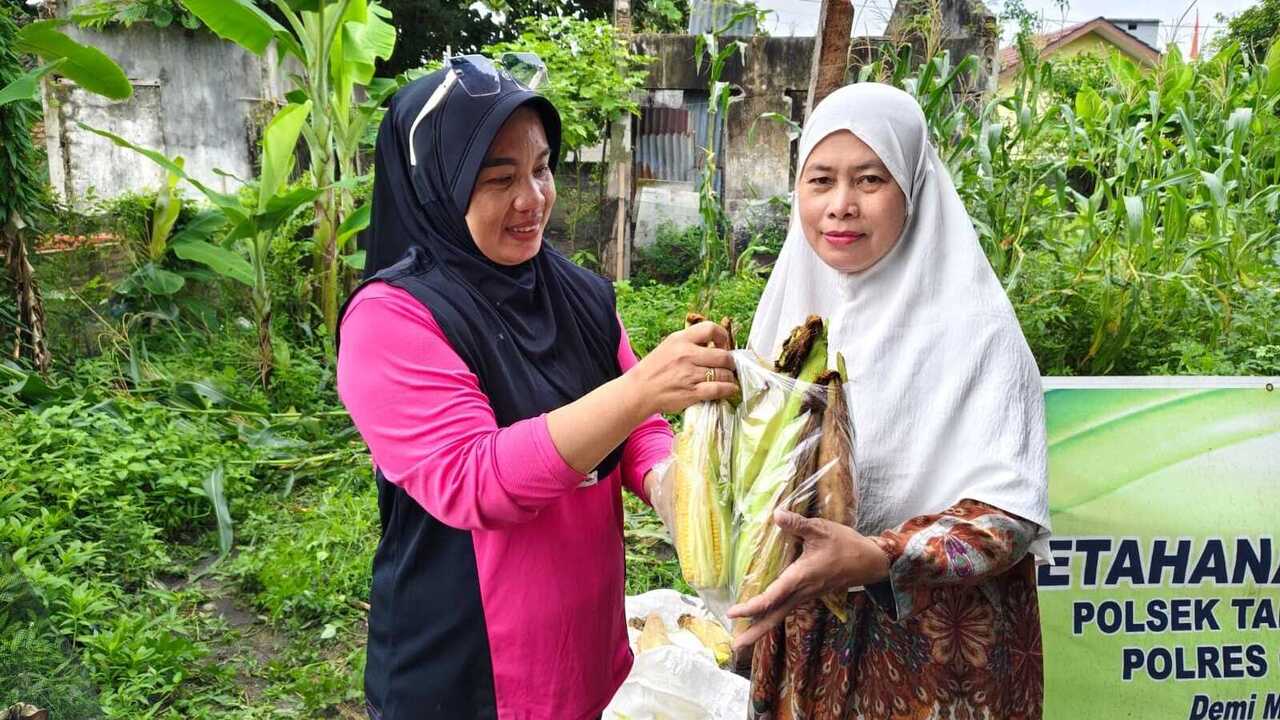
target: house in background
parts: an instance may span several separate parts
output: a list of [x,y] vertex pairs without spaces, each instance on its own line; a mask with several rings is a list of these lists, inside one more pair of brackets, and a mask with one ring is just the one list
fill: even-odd
[[[1156,19],[1119,19],[1098,17],[1051,33],[1038,35],[1033,39],[1042,57],[1068,57],[1089,53],[1104,59],[1117,51],[1127,56],[1140,66],[1153,67],[1160,61],[1161,53],[1157,48],[1160,21]],[[1012,45],[1001,49],[999,54],[998,89],[1004,95],[1012,85],[1022,64],[1017,47]]]

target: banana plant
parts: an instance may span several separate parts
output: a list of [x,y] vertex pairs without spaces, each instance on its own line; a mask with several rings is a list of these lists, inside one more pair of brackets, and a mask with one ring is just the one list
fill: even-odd
[[40,82],[42,78],[64,63],[66,59],[59,59],[31,70],[14,79],[5,85],[0,91],[0,106],[19,101],[38,101]]
[[272,296],[267,274],[272,238],[277,230],[329,188],[289,188],[289,179],[294,163],[294,150],[312,106],[309,101],[299,104],[289,104],[276,113],[264,130],[262,140],[261,174],[257,183],[240,195],[231,195],[215,191],[185,173],[181,163],[156,151],[140,147],[114,134],[81,124],[83,128],[144,156],[197,189],[208,199],[222,224],[230,228],[221,246],[192,235],[174,237],[174,251],[179,257],[202,263],[219,274],[242,283],[251,289],[252,304],[258,332],[258,359],[259,377],[265,389],[269,387],[274,362],[272,344]]
[[[181,274],[163,268],[162,263],[169,250],[169,240],[182,208],[182,197],[174,191],[181,177],[169,171],[166,183],[157,194],[152,210],[149,235],[145,255],[136,270],[115,287],[115,293],[125,296],[139,296],[153,301],[176,294],[185,284],[185,277]],[[173,158],[173,163],[180,168],[184,168],[184,160],[181,156]]]
[[[0,185],[0,253],[13,293],[13,318],[1,321],[16,328],[17,353],[27,356],[37,370],[46,371],[52,360],[48,347],[42,299],[31,262],[26,239],[32,232],[29,228],[33,216],[41,205],[41,189],[44,185],[31,139],[31,129],[37,119],[40,82],[45,76],[54,73],[78,83],[83,89],[115,99],[126,99],[132,94],[132,87],[121,68],[100,50],[77,43],[57,29],[61,23],[55,20],[35,22],[18,30],[7,9],[0,8]],[[43,59],[45,64],[29,72],[24,69],[19,53],[31,53]]]
[[15,36],[14,49],[41,57],[47,63],[8,82],[0,92],[0,106],[17,101],[36,101],[39,95],[40,80],[46,75],[52,73],[69,79],[85,90],[115,100],[125,100],[132,96],[132,86],[122,69],[108,56],[99,49],[79,43],[57,29],[67,21],[55,19],[34,22],[20,29]]
[[[292,56],[302,65],[302,74],[292,76],[294,87],[287,97],[294,105],[309,102],[312,110],[302,128],[310,156],[309,171],[313,187],[325,188],[314,200],[315,224],[313,234],[314,272],[319,281],[315,297],[331,335],[336,327],[341,263],[353,237],[368,224],[368,212],[356,213],[349,183],[337,183],[356,177],[359,144],[384,100],[398,87],[394,81],[373,77],[376,60],[389,58],[394,50],[396,34],[390,11],[369,0],[270,0],[287,24],[281,25],[248,0],[181,0],[182,4],[221,37],[260,55],[275,40],[283,56]],[[366,100],[357,101],[357,88],[361,88]]]

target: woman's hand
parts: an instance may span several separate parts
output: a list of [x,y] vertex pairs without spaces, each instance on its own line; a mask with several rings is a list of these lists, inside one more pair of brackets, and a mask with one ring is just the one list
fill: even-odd
[[774,515],[774,523],[783,531],[803,541],[803,552],[764,592],[749,601],[731,607],[727,614],[732,618],[753,617],[753,624],[734,639],[734,649],[749,646],[780,622],[794,609],[805,602],[832,592],[844,593],[851,587],[864,586],[887,579],[889,571],[889,559],[881,549],[869,539],[849,527],[823,519],[807,518],[792,512],[777,510]]
[[679,412],[698,402],[729,398],[738,392],[728,332],[720,325],[707,321],[673,333],[623,376],[632,386],[631,397],[646,409],[645,416],[658,412],[669,413]]
[[566,463],[581,474],[596,466],[640,424],[656,412],[677,412],[697,402],[726,398],[738,393],[728,333],[719,325],[705,322],[672,334],[642,360],[620,376],[573,402],[551,411],[547,416],[547,426],[553,443]]

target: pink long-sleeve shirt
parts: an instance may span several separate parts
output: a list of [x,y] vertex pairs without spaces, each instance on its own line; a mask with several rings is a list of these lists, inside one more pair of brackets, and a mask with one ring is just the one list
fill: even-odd
[[[625,626],[622,485],[645,499],[643,478],[654,465],[671,454],[672,432],[660,415],[649,418],[631,433],[617,469],[593,485],[564,461],[550,437],[545,414],[500,428],[478,380],[451,346],[430,311],[406,291],[382,282],[362,288],[344,313],[338,368],[338,393],[383,475],[443,524],[470,532],[489,647],[496,707],[500,718],[594,718],[601,712],[628,673],[632,662]],[[624,372],[637,363],[624,329],[618,349],[618,363]],[[439,592],[453,591],[443,581]]]

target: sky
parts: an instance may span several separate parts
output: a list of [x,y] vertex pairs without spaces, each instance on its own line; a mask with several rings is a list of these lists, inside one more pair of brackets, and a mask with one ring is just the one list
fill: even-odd
[[[1024,6],[1042,16],[1043,29],[1047,32],[1097,17],[1156,19],[1161,20],[1160,45],[1176,40],[1185,54],[1189,49],[1196,10],[1200,10],[1201,46],[1224,28],[1215,18],[1218,13],[1233,15],[1255,4],[1255,0],[1137,0],[1070,0],[1065,18],[1053,0],[1024,0]],[[772,35],[814,35],[821,0],[755,0],[760,7],[774,11],[766,28]],[[877,35],[882,34],[895,0],[853,0],[855,7],[855,35]],[[996,13],[1003,4],[1003,0],[986,0],[987,7]],[[1179,21],[1189,6],[1191,10],[1179,26]]]

